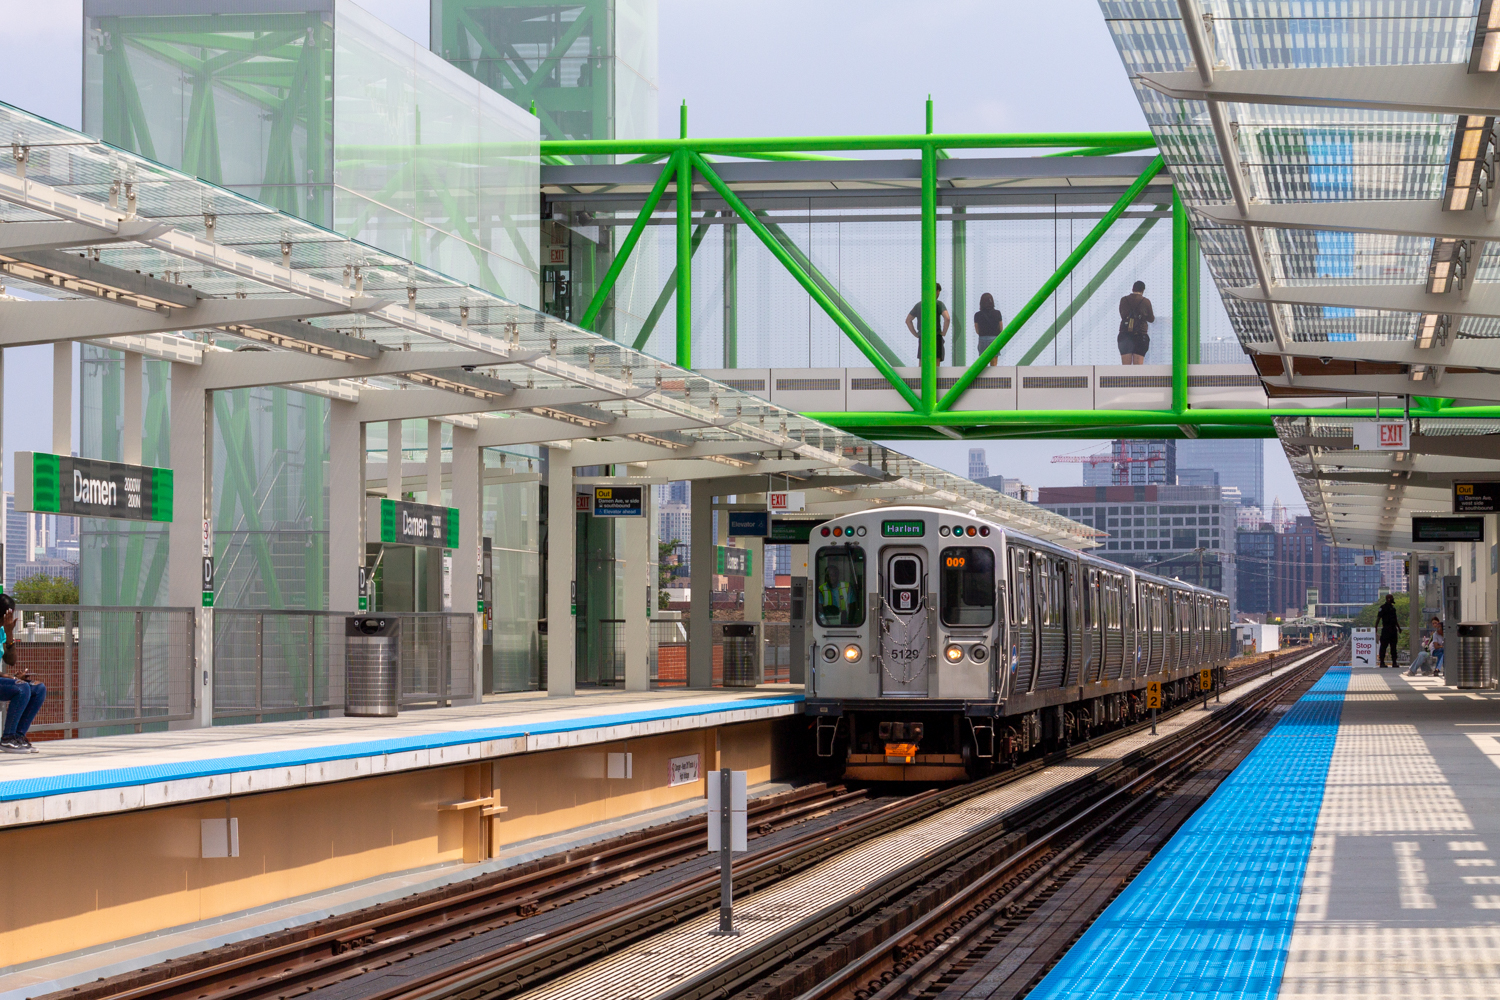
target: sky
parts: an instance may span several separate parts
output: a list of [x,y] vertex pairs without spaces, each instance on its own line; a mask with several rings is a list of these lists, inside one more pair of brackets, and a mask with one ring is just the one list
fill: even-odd
[[[934,99],[936,128],[943,132],[1114,131],[1145,129],[1144,120],[1095,0],[932,0],[917,6],[906,0],[793,2],[789,0],[659,0],[659,121],[663,134],[676,134],[679,104],[688,102],[690,134],[705,136],[774,136],[913,132],[923,129],[926,97]],[[75,128],[81,123],[81,0],[0,0],[0,99]],[[34,417],[50,411],[50,351],[42,348],[7,351],[4,414],[7,483],[12,450],[50,448],[50,423]],[[1078,485],[1082,465],[1051,463],[1052,455],[1108,450],[1104,441],[976,442],[987,450],[992,474],[1016,476],[1035,486]],[[421,43],[428,43],[428,0],[362,0],[361,6]],[[1266,441],[1266,492],[1296,510],[1306,509],[1278,443]],[[969,442],[901,442],[893,447],[965,475]]]

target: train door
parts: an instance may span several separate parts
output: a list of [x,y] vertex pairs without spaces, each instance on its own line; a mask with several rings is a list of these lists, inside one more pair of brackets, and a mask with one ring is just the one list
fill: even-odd
[[924,697],[928,694],[931,655],[934,640],[927,596],[928,575],[925,548],[887,548],[883,553],[881,613],[878,654],[881,671],[881,695],[887,697]]
[[1099,572],[1094,567],[1081,568],[1082,590],[1081,669],[1080,680],[1085,683],[1096,681],[1099,676],[1100,653],[1099,630]]
[[1036,678],[1036,654],[1034,592],[1031,555],[1027,550],[1008,544],[1007,550],[1010,602],[1010,645],[1014,674],[1011,689],[1015,694],[1034,690]]

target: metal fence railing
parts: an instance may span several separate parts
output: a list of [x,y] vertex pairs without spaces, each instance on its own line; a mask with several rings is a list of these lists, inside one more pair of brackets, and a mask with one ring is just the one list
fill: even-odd
[[[260,721],[313,716],[343,707],[345,688],[344,613],[326,611],[221,609],[215,611],[214,719]],[[401,707],[444,706],[473,698],[473,614],[396,612],[383,615],[401,619]]]
[[791,645],[791,626],[790,622],[766,621],[761,624],[764,640],[763,665],[763,682],[768,683],[790,683]]
[[650,623],[648,654],[651,683],[658,687],[687,686],[688,649],[687,622],[682,620],[653,618]]
[[19,605],[14,674],[27,673],[47,686],[47,699],[32,726],[31,733],[76,736],[82,731],[140,732],[144,728],[192,718],[194,706],[195,642],[196,611],[192,608],[119,607],[83,607],[67,605]]

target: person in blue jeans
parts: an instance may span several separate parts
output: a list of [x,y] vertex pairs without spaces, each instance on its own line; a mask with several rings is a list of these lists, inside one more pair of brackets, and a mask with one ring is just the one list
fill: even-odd
[[[29,672],[23,672],[19,677],[0,673],[0,701],[6,702],[3,733],[0,737],[0,751],[17,754],[38,752],[26,736],[46,697],[45,684],[31,681]],[[17,607],[14,598],[7,594],[0,594],[0,645],[4,652],[0,657],[5,667],[14,668],[16,664],[14,641]]]

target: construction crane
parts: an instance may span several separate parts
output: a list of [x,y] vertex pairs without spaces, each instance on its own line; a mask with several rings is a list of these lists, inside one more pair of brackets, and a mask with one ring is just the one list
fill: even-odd
[[1051,463],[1068,463],[1098,465],[1102,464],[1117,465],[1123,465],[1135,463],[1160,463],[1165,461],[1164,456],[1116,457],[1111,454],[1097,454],[1089,456],[1065,455],[1056,455],[1051,458]]

